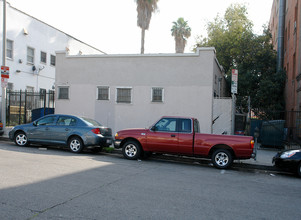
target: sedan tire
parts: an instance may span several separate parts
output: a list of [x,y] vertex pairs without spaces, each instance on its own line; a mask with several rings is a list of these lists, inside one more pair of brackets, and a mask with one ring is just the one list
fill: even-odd
[[122,152],[124,156],[126,159],[135,160],[139,158],[141,154],[142,149],[141,148],[140,144],[135,141],[128,141],[123,145],[122,150]]
[[301,176],[301,163],[300,161],[297,167],[297,173],[300,178]]
[[232,165],[233,159],[232,155],[228,150],[224,149],[216,149],[213,154],[211,159],[214,166],[219,169],[225,169]]
[[82,140],[78,137],[71,137],[68,143],[69,149],[74,153],[80,153],[83,149],[84,145],[83,147],[83,143]]
[[16,145],[21,146],[26,146],[28,145],[28,141],[27,136],[24,132],[20,132],[16,133],[16,134],[14,138],[14,141]]

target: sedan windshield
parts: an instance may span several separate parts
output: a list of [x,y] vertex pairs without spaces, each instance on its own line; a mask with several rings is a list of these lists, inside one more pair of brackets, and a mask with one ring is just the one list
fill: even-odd
[[80,118],[89,126],[101,126],[103,125],[98,122],[92,119],[88,118]]

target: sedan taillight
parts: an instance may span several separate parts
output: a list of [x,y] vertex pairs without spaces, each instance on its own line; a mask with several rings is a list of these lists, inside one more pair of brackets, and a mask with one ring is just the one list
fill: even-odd
[[95,134],[101,134],[101,132],[100,128],[94,128],[96,129],[92,129],[92,132]]

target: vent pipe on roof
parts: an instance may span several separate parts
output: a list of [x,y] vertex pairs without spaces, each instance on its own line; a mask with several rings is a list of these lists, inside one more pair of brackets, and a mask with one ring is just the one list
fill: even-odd
[[279,0],[279,12],[278,31],[278,36],[277,55],[277,71],[279,71],[283,69],[284,50],[284,35],[285,19],[286,1],[287,0]]

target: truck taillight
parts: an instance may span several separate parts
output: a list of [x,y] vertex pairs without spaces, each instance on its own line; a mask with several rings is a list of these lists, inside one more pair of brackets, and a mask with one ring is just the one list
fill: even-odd
[[251,140],[250,145],[251,143],[251,147],[253,150],[254,146],[254,140]]
[[3,128],[3,123],[0,122],[0,128]]
[[92,132],[95,134],[101,134],[101,132],[100,128],[94,128],[96,129],[92,129]]

